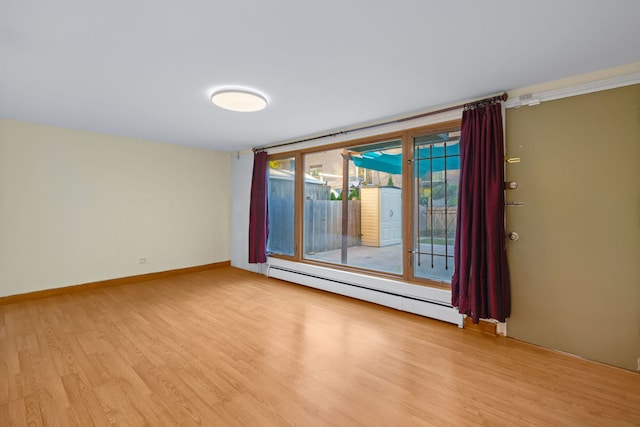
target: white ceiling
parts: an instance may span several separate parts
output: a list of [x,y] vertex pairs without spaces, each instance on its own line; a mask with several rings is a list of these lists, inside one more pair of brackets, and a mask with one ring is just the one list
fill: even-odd
[[[328,0],[309,2],[302,0],[105,0],[0,0],[0,117],[226,151],[237,151],[260,145],[289,140],[415,112],[446,104],[628,63],[640,61],[640,0],[457,0]],[[255,88],[269,99],[269,108],[257,113],[233,113],[211,105],[210,96],[215,89],[227,87]]]

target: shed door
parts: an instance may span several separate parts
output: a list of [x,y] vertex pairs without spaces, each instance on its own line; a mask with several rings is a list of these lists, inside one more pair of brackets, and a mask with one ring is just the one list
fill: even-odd
[[401,219],[402,215],[401,206],[401,193],[400,189],[394,188],[380,188],[380,199],[380,246],[384,246],[401,243],[401,231],[402,223]]

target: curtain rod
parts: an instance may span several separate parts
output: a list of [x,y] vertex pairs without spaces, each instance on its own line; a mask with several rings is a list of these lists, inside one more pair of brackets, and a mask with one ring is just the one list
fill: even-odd
[[273,148],[291,145],[345,134],[379,127],[391,124],[395,124],[430,116],[463,108],[472,108],[493,102],[506,101],[508,98],[508,94],[504,92],[500,95],[486,98],[466,103],[440,109],[420,114],[374,124],[345,130],[313,137],[293,141],[284,143],[262,146],[251,148],[254,153]]

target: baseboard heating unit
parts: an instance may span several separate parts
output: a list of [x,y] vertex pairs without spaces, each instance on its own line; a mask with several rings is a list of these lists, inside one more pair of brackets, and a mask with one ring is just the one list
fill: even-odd
[[266,271],[267,276],[366,301],[403,311],[455,324],[463,328],[464,317],[450,305],[450,291],[409,284],[389,279],[368,276],[358,273],[346,272],[318,266],[292,262],[279,259],[269,259]]

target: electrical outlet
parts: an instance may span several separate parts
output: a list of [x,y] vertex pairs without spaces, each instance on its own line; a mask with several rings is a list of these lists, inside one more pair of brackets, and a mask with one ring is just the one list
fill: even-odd
[[146,258],[139,258],[139,264],[144,264],[148,261],[147,260]]

